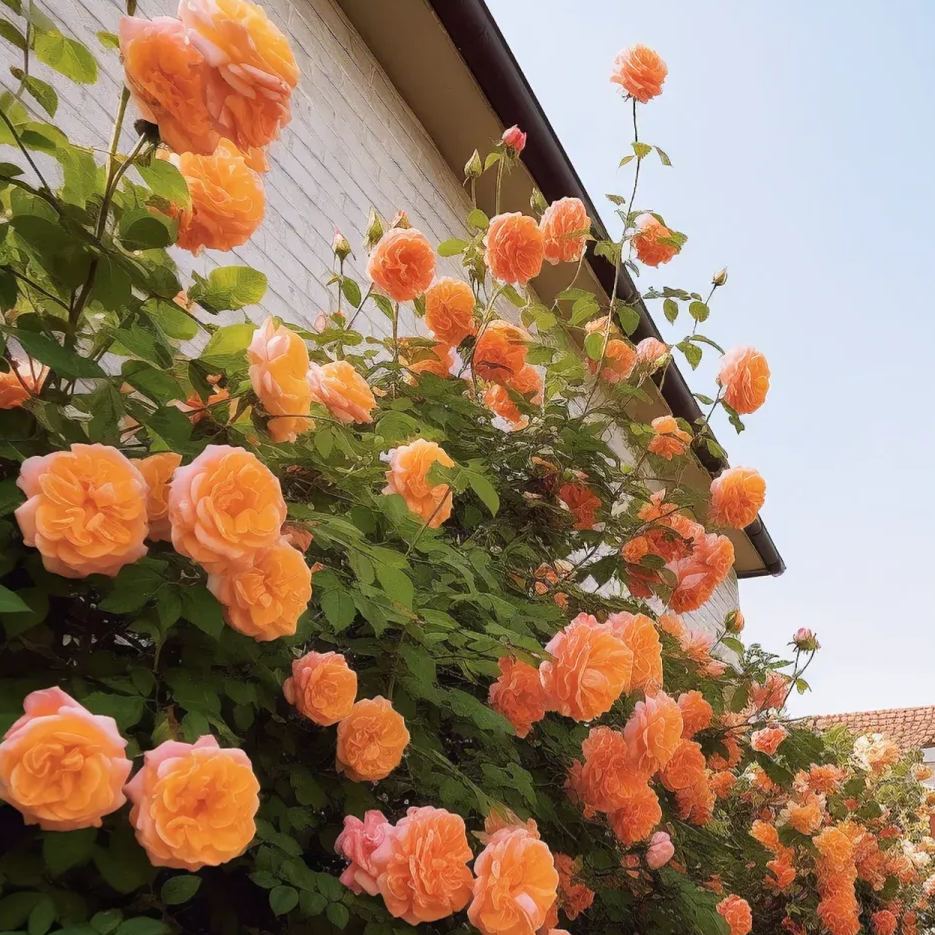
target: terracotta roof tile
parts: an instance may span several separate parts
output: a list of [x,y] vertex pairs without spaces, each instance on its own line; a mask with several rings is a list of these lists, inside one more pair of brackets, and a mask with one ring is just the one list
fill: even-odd
[[886,735],[896,742],[904,752],[935,745],[935,706],[886,709],[817,716],[810,719],[811,726],[822,730],[835,725],[844,725],[856,734],[872,733],[876,732]]

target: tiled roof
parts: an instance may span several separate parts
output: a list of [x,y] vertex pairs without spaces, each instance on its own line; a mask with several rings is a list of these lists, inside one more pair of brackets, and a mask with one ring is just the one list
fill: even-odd
[[836,725],[844,725],[855,733],[862,734],[878,732],[887,736],[898,743],[903,751],[917,750],[926,747],[935,746],[935,706],[887,709],[819,716],[810,719],[813,726],[819,729],[824,729]]

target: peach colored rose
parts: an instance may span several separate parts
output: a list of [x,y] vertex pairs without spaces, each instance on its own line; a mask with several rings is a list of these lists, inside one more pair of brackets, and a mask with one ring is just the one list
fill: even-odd
[[140,470],[115,448],[99,444],[74,444],[68,450],[27,458],[22,464],[17,484],[28,499],[14,511],[26,545],[37,548],[48,571],[70,578],[81,578],[93,574],[116,575],[121,568],[143,557],[147,551],[144,541],[148,533],[147,506],[148,486]]
[[501,657],[498,663],[500,676],[489,688],[489,702],[491,706],[509,720],[519,738],[526,738],[533,724],[544,718],[546,711],[546,696],[541,684],[538,670],[529,664],[511,657]]
[[304,716],[320,726],[331,726],[349,715],[356,699],[358,681],[356,673],[349,667],[344,656],[335,652],[320,653],[312,651],[292,662],[292,676],[283,683],[284,698]]
[[701,607],[727,577],[734,563],[734,550],[731,541],[725,536],[705,533],[700,526],[694,536],[691,555],[669,563],[667,567],[676,577],[677,585],[670,598],[670,607],[677,613],[691,612]]
[[662,691],[637,703],[623,731],[635,767],[649,776],[665,767],[680,743],[683,726],[681,712],[677,703]]
[[207,98],[209,109],[221,134],[245,152],[255,147],[264,147],[277,138],[280,130],[289,122],[291,94],[299,80],[299,70],[286,38],[270,20],[260,6],[248,0],[180,0],[178,16],[190,30],[191,41],[211,67],[211,83]]
[[597,510],[602,506],[601,501],[587,484],[570,482],[562,485],[559,489],[558,494],[559,498],[571,512],[574,522],[574,529],[589,530],[594,528]]
[[871,920],[873,935],[895,935],[897,929],[898,921],[896,915],[891,911],[887,909],[882,909],[873,913]]
[[153,541],[171,541],[171,532],[168,516],[168,489],[171,478],[176,468],[181,464],[182,456],[173,452],[161,452],[135,462],[148,487],[146,507],[149,524],[149,539]]
[[378,869],[373,859],[374,852],[378,849],[393,828],[380,810],[366,810],[363,820],[351,815],[345,816],[343,829],[335,841],[335,852],[350,862],[339,878],[340,882],[356,894],[366,893],[375,897],[379,891],[377,880]]
[[514,156],[518,156],[526,146],[527,134],[520,129],[518,125],[514,125],[504,131],[501,137],[501,142]]
[[622,51],[615,57],[611,81],[620,85],[629,96],[643,104],[662,93],[662,87],[668,72],[667,66],[657,52],[643,44],[637,44]]
[[706,764],[705,758],[700,745],[694,741],[682,738],[678,743],[672,755],[660,773],[660,779],[664,787],[672,792],[677,792],[694,785],[705,776]]
[[629,691],[651,691],[662,687],[663,679],[663,671],[660,639],[655,625],[650,618],[642,614],[635,615],[622,612],[609,615],[606,623],[626,644],[633,654],[633,667]]
[[451,346],[440,342],[431,347],[426,347],[406,339],[400,339],[400,363],[408,369],[411,374],[420,375],[424,373],[430,373],[442,379],[449,377],[455,362],[454,350]]
[[65,831],[102,826],[102,817],[120,808],[126,800],[122,790],[131,769],[131,763],[125,754],[126,741],[120,735],[113,718],[92,713],[58,687],[31,692],[23,701],[24,714],[6,731],[0,744],[0,798],[21,813],[26,824],[37,824],[45,831]]
[[521,328],[501,319],[494,319],[481,332],[477,340],[472,357],[472,367],[478,377],[499,384],[508,385],[517,379],[526,365],[527,345],[530,339],[528,333]]
[[48,368],[40,365],[31,360],[13,357],[9,371],[0,372],[0,411],[19,407],[30,398],[39,395],[48,372]]
[[552,658],[540,664],[540,678],[548,699],[549,708],[576,720],[587,721],[606,713],[623,693],[629,690],[633,664],[633,653],[622,639],[614,635],[611,629],[582,614],[552,638],[545,648]]
[[765,501],[766,484],[760,474],[751,468],[733,467],[724,471],[711,482],[710,492],[711,496],[709,515],[711,521],[718,525],[730,528],[741,529],[751,524],[756,518]]
[[168,504],[173,546],[178,552],[194,560],[211,572],[224,572],[231,566],[249,564],[257,552],[270,548],[279,540],[281,527],[286,517],[286,507],[278,480],[256,456],[242,448],[220,445],[210,445],[190,464],[177,469],[170,484]]
[[667,864],[674,855],[674,846],[668,833],[660,831],[653,834],[649,842],[646,853],[646,861],[650,869],[656,870]]
[[498,831],[474,862],[473,900],[468,908],[468,920],[484,935],[533,935],[542,925],[557,896],[559,878],[552,855],[547,845],[523,829],[515,828]]
[[454,467],[454,462],[440,446],[433,442],[420,438],[406,445],[391,450],[388,455],[387,485],[383,490],[383,494],[398,494],[403,497],[409,510],[415,514],[431,528],[438,528],[450,517],[452,510],[452,494],[448,485],[443,483],[433,485],[428,480],[428,475],[435,462],[445,467]]
[[654,434],[648,445],[648,451],[667,460],[684,455],[690,446],[692,439],[691,433],[682,429],[675,418],[671,416],[661,416],[652,420],[651,424]]
[[627,379],[633,371],[637,363],[637,355],[635,349],[626,340],[619,338],[610,338],[606,344],[602,362],[588,359],[588,366],[592,373],[599,373],[601,379],[611,384],[615,384]]
[[295,634],[299,617],[306,610],[312,594],[311,572],[302,554],[283,538],[269,548],[254,553],[249,564],[230,564],[208,574],[207,586],[222,606],[225,619],[233,629],[260,642],[264,642]]
[[592,727],[582,746],[583,764],[576,778],[577,791],[588,812],[600,812],[609,814],[625,806],[634,794],[634,786],[646,783],[646,775],[634,769],[629,750],[622,732],[605,726]]
[[727,632],[734,634],[738,634],[743,631],[745,624],[745,619],[743,614],[740,609],[736,609],[727,613],[725,620],[725,628]]
[[205,866],[216,866],[240,856],[250,844],[256,831],[254,818],[259,806],[259,784],[253,772],[251,761],[242,749],[221,748],[214,736],[204,735],[193,744],[170,740],[145,753],[143,766],[127,785],[125,791],[132,804],[129,818],[138,839],[153,866],[196,871]]
[[647,337],[639,342],[636,346],[637,362],[639,366],[649,369],[651,372],[658,368],[670,354],[668,346],[660,340],[653,337]]
[[739,414],[751,414],[760,408],[765,401],[770,386],[770,370],[765,356],[752,347],[736,347],[727,352],[721,359],[716,380],[722,388],[722,399]]
[[263,407],[271,418],[266,426],[275,442],[295,441],[298,435],[314,427],[313,421],[307,417],[312,399],[312,393],[308,378],[310,365],[308,351],[305,343],[298,334],[270,317],[255,331],[247,352],[251,384]]
[[294,523],[285,523],[281,529],[282,536],[291,546],[303,553],[307,552],[314,540],[314,535],[307,529]]
[[705,826],[712,818],[716,798],[711,788],[708,777],[708,772],[706,771],[699,775],[697,781],[685,788],[678,790],[676,794],[676,813],[681,820],[688,822],[697,826]]
[[312,393],[312,400],[327,407],[332,416],[344,424],[372,422],[371,412],[376,405],[376,400],[367,382],[347,360],[339,360],[320,365],[311,363],[308,378]]
[[767,727],[756,731],[751,735],[751,747],[756,751],[764,753],[770,756],[774,755],[782,743],[788,735],[788,731],[780,725]]
[[636,231],[632,237],[632,243],[639,260],[647,266],[657,267],[668,262],[680,252],[680,246],[671,241],[674,236],[673,231],[668,228],[653,215],[648,213],[644,213],[637,217],[635,223]]
[[248,167],[243,156],[232,143],[222,140],[212,155],[204,156],[187,153],[170,157],[188,184],[191,202],[189,207],[176,207],[173,211],[179,222],[177,245],[197,255],[205,248],[228,251],[247,242],[262,222],[265,210],[265,196],[262,182],[256,172]]
[[476,333],[476,325],[474,321],[475,298],[471,287],[464,281],[445,276],[436,281],[425,294],[425,324],[439,341],[456,347],[467,337]]
[[623,806],[611,814],[609,818],[612,831],[622,844],[629,846],[649,838],[662,819],[662,811],[656,794],[645,780],[633,785],[626,801]]
[[411,301],[426,292],[434,278],[436,264],[435,253],[426,237],[417,229],[394,227],[385,233],[373,249],[368,262],[367,273],[378,290],[397,302]]
[[698,733],[708,728],[713,720],[713,707],[698,690],[690,690],[679,695],[677,701],[683,718],[683,731],[682,736],[687,739],[691,739]]
[[516,427],[525,427],[529,419],[522,414],[510,394],[510,390],[521,394],[533,405],[541,405],[543,398],[543,385],[541,376],[535,368],[527,364],[520,371],[507,385],[495,384],[488,387],[484,396],[485,405],[497,415],[511,423]]
[[213,118],[208,109],[208,88],[212,81],[212,74],[203,54],[191,40],[191,34],[178,19],[163,16],[150,20],[124,16],[119,23],[120,49],[125,71],[125,82],[143,119],[158,125],[161,140],[177,153],[190,152],[202,155],[211,155],[217,147],[220,137]]
[[716,908],[729,927],[730,935],[748,935],[752,928],[752,915],[750,907],[746,900],[732,894],[719,902]]
[[232,401],[226,406],[219,405],[230,399],[229,391],[223,387],[216,387],[207,399],[203,399],[197,390],[194,390],[184,402],[176,400],[169,403],[187,415],[192,425],[197,425],[206,418],[222,424],[232,419],[236,411],[236,401]]
[[581,861],[573,859],[570,855],[559,853],[553,855],[556,870],[559,877],[559,902],[565,915],[572,922],[593,904],[596,893],[580,879]]
[[757,712],[781,708],[784,703],[790,687],[788,677],[775,671],[769,673],[764,682],[760,683],[754,683],[751,687],[749,693],[749,702]]
[[390,701],[381,696],[357,701],[349,714],[338,723],[337,734],[337,769],[353,781],[365,781],[374,782],[387,777],[399,764],[411,738],[403,717],[394,710]]
[[813,794],[808,794],[803,802],[790,801],[783,811],[782,816],[791,827],[802,834],[811,835],[818,831],[822,824],[824,817],[821,804],[823,800]]
[[390,914],[414,926],[440,920],[460,911],[466,906],[471,896],[472,875],[467,865],[473,855],[468,843],[463,818],[446,810],[432,807],[411,807],[403,819],[386,829],[383,840],[371,858],[377,873],[377,885]]
[[590,230],[590,220],[583,202],[579,198],[567,197],[553,202],[544,212],[538,225],[543,237],[544,259],[552,265],[562,262],[577,262],[583,255]]
[[544,239],[535,219],[517,212],[496,215],[491,219],[485,238],[485,262],[493,278],[503,283],[524,285],[540,273],[544,257]]

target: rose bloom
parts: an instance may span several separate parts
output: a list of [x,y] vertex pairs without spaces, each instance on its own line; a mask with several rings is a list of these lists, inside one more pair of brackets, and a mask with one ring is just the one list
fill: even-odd
[[873,913],[871,919],[873,935],[895,935],[897,929],[898,921],[896,915],[891,911],[887,909],[882,909]]
[[319,726],[331,726],[349,715],[353,707],[357,692],[357,675],[348,665],[344,656],[335,652],[320,653],[312,651],[292,662],[292,676],[283,683],[283,692],[286,700],[297,708],[298,712]]
[[223,445],[210,445],[190,464],[177,469],[170,484],[168,503],[173,545],[179,553],[193,559],[211,572],[225,572],[231,565],[243,565],[251,562],[256,553],[269,548],[278,542],[282,525],[286,517],[286,507],[278,480],[256,456],[242,448]]
[[588,721],[607,712],[624,692],[629,690],[634,655],[627,645],[608,628],[589,621],[585,615],[580,615],[551,639],[544,649],[552,658],[539,665],[540,678],[548,699],[548,708],[579,721]]
[[782,743],[788,735],[788,731],[780,725],[776,726],[770,726],[754,732],[751,736],[751,746],[755,751],[764,753],[770,756],[774,755]]
[[703,606],[729,574],[734,562],[734,551],[732,543],[726,536],[703,533],[702,527],[697,528],[702,531],[695,534],[691,556],[668,563],[668,569],[676,575],[677,585],[670,598],[669,606],[677,613],[691,612]]
[[698,781],[685,788],[678,790],[676,794],[676,812],[680,819],[700,827],[706,825],[712,818],[716,797],[710,786],[707,771],[698,777]]
[[571,512],[574,522],[574,529],[587,530],[593,529],[596,521],[596,512],[601,506],[601,501],[588,485],[583,483],[565,483],[559,489],[558,494],[559,498]]
[[718,913],[723,917],[729,928],[731,935],[748,935],[752,928],[753,921],[750,907],[746,900],[732,894],[718,903],[716,908]]
[[577,262],[583,255],[590,230],[590,220],[583,202],[579,198],[565,197],[554,202],[545,210],[539,223],[544,245],[544,259],[552,265],[562,262]]
[[673,232],[653,215],[649,213],[643,213],[637,217],[635,223],[636,231],[633,235],[631,241],[640,261],[648,266],[657,267],[668,262],[680,252],[680,247],[669,241],[673,236]]
[[527,134],[520,129],[518,125],[514,125],[504,131],[501,137],[501,143],[517,157],[525,147],[527,138]]
[[574,570],[571,563],[562,559],[558,559],[553,564],[542,563],[536,569],[533,576],[537,579],[532,587],[536,595],[543,596],[552,592],[553,603],[564,609],[568,606],[568,594],[554,589],[570,576]]
[[643,104],[662,93],[662,87],[668,72],[667,66],[657,52],[641,43],[620,51],[614,61],[613,71],[610,80],[623,88],[629,96]]
[[526,365],[528,334],[521,328],[501,319],[495,319],[488,323],[478,337],[471,360],[473,371],[482,379],[501,384],[508,385],[518,377]]
[[713,720],[713,707],[698,690],[690,690],[679,695],[677,701],[683,720],[683,737],[690,740],[698,733],[708,728]]
[[505,828],[494,835],[474,863],[473,899],[468,909],[468,920],[484,935],[534,935],[543,924],[550,909],[556,900],[559,880],[552,855],[547,845],[521,828]]
[[633,768],[627,744],[622,732],[606,726],[599,726],[591,729],[582,746],[583,765],[575,777],[576,789],[588,812],[600,812],[609,814],[623,807],[633,796],[635,786],[646,783],[646,776]]
[[636,346],[637,362],[639,366],[647,368],[651,371],[655,370],[669,355],[669,347],[658,338],[648,337],[639,342]]
[[675,792],[689,788],[697,783],[704,777],[706,768],[706,761],[700,745],[694,741],[682,739],[660,774],[661,783],[670,791]]
[[427,479],[432,466],[437,463],[445,467],[454,467],[454,462],[440,446],[433,442],[420,438],[408,444],[391,450],[388,456],[387,484],[383,490],[383,494],[398,494],[403,497],[409,510],[415,514],[430,528],[438,528],[450,517],[452,510],[452,491],[446,483],[432,484]]
[[173,452],[161,452],[134,462],[148,486],[146,509],[149,525],[149,539],[153,541],[170,541],[171,533],[168,517],[168,486],[175,469],[181,464],[182,456]]
[[770,672],[766,679],[763,683],[755,683],[750,687],[749,700],[755,711],[763,711],[781,708],[785,701],[789,688],[789,681],[787,676],[777,672]]
[[496,215],[491,219],[485,238],[485,262],[493,278],[502,283],[525,285],[541,271],[544,255],[544,237],[535,219],[517,212]]
[[770,874],[763,879],[767,886],[779,892],[786,890],[795,881],[797,874],[795,863],[795,852],[790,848],[783,847],[779,852],[778,856],[767,862],[766,866]]
[[320,403],[328,409],[331,415],[343,424],[372,422],[371,412],[376,405],[376,400],[367,382],[347,360],[336,360],[322,365],[311,363],[308,373],[308,380],[312,394],[312,401]]
[[622,844],[629,846],[650,838],[654,830],[662,819],[662,813],[656,792],[644,781],[632,786],[628,797],[624,805],[610,815],[610,823],[613,833]]
[[227,251],[246,243],[260,225],[265,211],[265,197],[262,183],[257,173],[248,167],[242,154],[229,142],[222,140],[212,155],[204,156],[187,153],[171,157],[188,185],[192,203],[187,207],[175,206],[172,211],[179,223],[177,245],[197,255],[205,248]]
[[653,834],[649,842],[646,853],[646,861],[650,869],[659,869],[670,861],[674,855],[674,846],[668,833],[661,831]]
[[17,484],[28,499],[14,511],[26,545],[37,548],[48,571],[69,578],[81,578],[93,574],[116,575],[122,567],[143,557],[147,551],[144,541],[148,533],[147,502],[148,486],[138,467],[115,448],[99,444],[74,444],[68,450],[27,458],[21,466]]
[[728,612],[725,618],[725,630],[729,633],[738,634],[743,631],[745,624],[745,619],[743,613],[738,609]]
[[437,280],[425,294],[425,324],[440,342],[457,347],[467,337],[476,333],[476,325],[474,319],[475,298],[470,285],[464,281],[448,277],[444,277]]
[[709,784],[712,791],[718,799],[724,799],[728,798],[736,783],[737,779],[735,774],[727,770],[720,770],[712,774],[709,779]]
[[680,428],[676,419],[671,416],[662,416],[653,419],[651,424],[654,434],[648,445],[648,451],[667,460],[684,455],[692,442],[692,434]]
[[812,794],[804,802],[798,803],[791,800],[784,809],[782,816],[791,827],[802,834],[811,835],[818,831],[823,821],[823,813],[821,805],[822,800]]
[[122,790],[132,766],[125,754],[126,741],[120,735],[113,718],[92,713],[58,687],[31,692],[23,701],[24,714],[6,731],[0,744],[0,798],[20,812],[26,824],[37,824],[45,831],[65,831],[102,826],[102,817],[120,808],[126,800]]
[[378,870],[373,858],[374,853],[384,841],[391,829],[391,825],[380,810],[367,810],[362,820],[352,815],[345,816],[343,830],[338,836],[334,845],[336,853],[350,862],[340,876],[340,882],[357,895],[365,893],[374,897],[379,891],[377,881]]
[[489,386],[485,392],[484,399],[485,405],[495,413],[518,427],[524,427],[529,420],[523,415],[510,395],[510,389],[522,395],[533,405],[540,405],[543,400],[543,387],[542,378],[534,367],[526,364],[507,386],[496,384]]
[[259,806],[259,785],[248,757],[242,749],[221,748],[214,737],[205,734],[193,744],[170,740],[145,753],[143,766],[127,785],[125,791],[132,804],[129,818],[138,839],[153,866],[196,871],[205,866],[216,866],[238,857],[247,849],[255,834],[254,818]]
[[599,374],[601,379],[611,384],[615,384],[627,379],[633,371],[637,363],[636,351],[628,341],[620,338],[611,338],[607,341],[604,351],[602,361],[588,360],[588,366],[592,373]]
[[678,704],[662,691],[637,703],[623,731],[625,736],[634,767],[647,775],[651,775],[666,766],[681,741],[683,725],[681,713]]
[[291,94],[299,79],[299,70],[286,38],[270,20],[260,6],[248,0],[179,0],[179,18],[189,28],[191,40],[212,68],[211,85],[208,95],[209,108],[222,134],[243,150],[266,146],[278,137],[280,129],[289,122]]
[[31,360],[11,358],[9,371],[0,372],[0,410],[6,410],[21,407],[30,397],[39,395],[48,372],[47,367],[37,365]]
[[337,769],[353,781],[365,781],[374,782],[387,777],[401,762],[403,753],[409,743],[410,736],[402,716],[394,710],[390,701],[380,695],[370,699],[364,699],[356,702],[348,715],[337,724]]
[[[817,908],[817,916],[824,929],[832,935],[857,935],[861,930],[859,915],[859,907],[852,885],[832,889],[824,894]],[[904,934],[908,935],[907,928],[904,923],[902,930]]]
[[251,384],[266,412],[272,416],[268,423],[268,429],[275,442],[294,441],[298,435],[312,428],[314,423],[307,417],[312,399],[308,377],[310,364],[306,344],[298,334],[270,317],[255,331],[247,352]]
[[419,375],[425,373],[430,373],[440,378],[447,378],[455,364],[454,350],[450,345],[440,342],[429,348],[412,344],[404,338],[399,341],[401,355],[400,362],[413,374]]
[[713,523],[729,528],[742,529],[754,522],[765,501],[766,484],[760,474],[752,469],[741,467],[733,467],[724,471],[711,482],[709,516]]
[[511,722],[519,738],[526,738],[533,724],[544,718],[546,711],[546,696],[541,684],[538,670],[527,663],[511,657],[501,657],[498,662],[500,676],[489,688],[489,704]]
[[394,227],[383,235],[371,252],[367,268],[368,275],[378,290],[397,302],[411,301],[426,292],[432,282],[436,266],[435,252],[424,235],[416,229]]
[[[236,411],[236,401],[231,401],[227,407],[222,407],[218,404],[230,399],[229,391],[223,387],[216,387],[207,399],[203,399],[197,390],[193,390],[185,401],[173,401],[169,404],[173,405],[187,416],[192,425],[197,425],[206,418],[221,423],[232,419]],[[225,408],[227,412],[227,419],[223,419]],[[208,382],[211,383],[214,378],[209,378]]]
[[212,73],[202,53],[191,40],[191,35],[182,22],[172,17],[158,17],[150,21],[140,18],[123,16],[119,25],[119,40],[126,84],[143,119],[158,125],[161,140],[177,153],[189,152],[208,156],[216,150],[220,137],[214,120],[208,109],[208,88],[212,81]]
[[464,822],[461,817],[446,810],[432,807],[410,807],[406,816],[394,826],[387,826],[382,841],[372,854],[371,860],[377,874],[377,885],[390,914],[414,926],[442,919],[462,910],[471,898],[472,873],[466,864],[474,857],[467,840]]
[[633,654],[633,667],[630,684],[630,691],[647,691],[662,687],[663,679],[663,670],[660,639],[656,627],[650,618],[642,614],[615,613],[608,616],[606,623],[626,644]]
[[556,870],[559,876],[559,902],[566,917],[572,921],[592,905],[595,897],[594,891],[580,880],[578,875],[581,862],[566,854],[557,853],[553,855]]
[[752,347],[738,347],[730,350],[721,358],[719,370],[716,379],[723,391],[722,399],[739,414],[751,414],[760,408],[765,401],[770,383],[770,370],[765,356]]

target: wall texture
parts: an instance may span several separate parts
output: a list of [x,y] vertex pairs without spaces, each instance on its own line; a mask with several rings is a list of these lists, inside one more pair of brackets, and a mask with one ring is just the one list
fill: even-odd
[[[431,241],[439,242],[459,233],[470,200],[423,127],[396,90],[364,42],[332,0],[264,0],[268,14],[289,36],[303,77],[293,99],[293,120],[270,150],[271,169],[266,178],[267,212],[263,226],[247,245],[231,253],[208,253],[196,258],[178,250],[179,266],[205,274],[215,264],[245,263],[266,272],[270,287],[262,307],[252,310],[258,319],[269,313],[309,326],[328,303],[327,281],[332,263],[330,244],[335,228],[346,234],[357,254],[348,272],[364,283],[365,254],[359,247],[370,206],[389,217],[402,208]],[[102,148],[106,146],[123,76],[116,52],[101,52],[102,76],[98,84],[86,89],[55,81],[65,93],[58,116],[73,142]],[[123,4],[115,0],[44,0],[65,28],[90,46],[98,48],[97,31],[116,31]],[[701,612],[687,616],[692,625],[713,629],[738,602],[737,583],[732,577]],[[140,0],[140,16],[173,15],[177,0]],[[376,310],[360,328],[382,336],[389,334],[389,322]],[[456,261],[440,260],[439,273],[457,273]],[[415,321],[402,321],[401,333],[415,331]],[[132,118],[122,142],[132,146]]]

